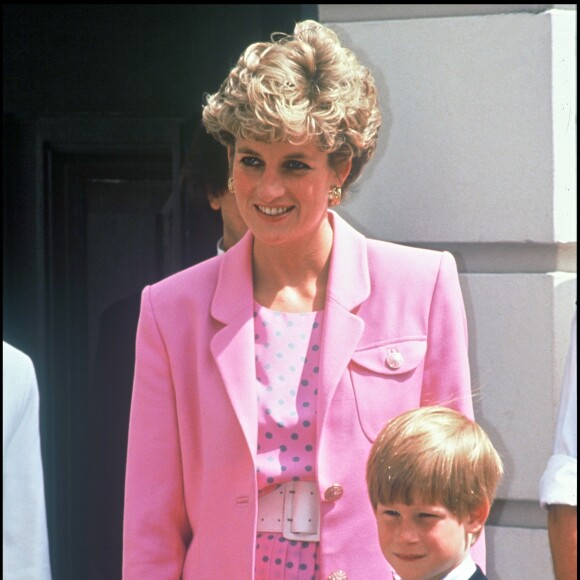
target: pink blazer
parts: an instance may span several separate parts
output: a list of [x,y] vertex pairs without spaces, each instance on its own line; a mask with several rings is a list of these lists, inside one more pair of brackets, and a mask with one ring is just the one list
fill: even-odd
[[[128,580],[253,579],[257,509],[256,458],[258,420],[255,387],[253,300],[251,265],[252,236],[250,232],[228,252],[185,270],[144,289],[137,335],[136,363],[130,425],[125,499],[123,579]],[[380,551],[374,517],[366,492],[365,467],[372,440],[388,419],[419,405],[445,404],[473,417],[464,307],[454,259],[449,253],[412,248],[365,238],[334,213],[330,212],[334,235],[321,348],[318,420],[317,472],[321,502],[320,579],[340,569],[352,580],[388,579],[391,570]],[[390,368],[385,361],[392,348],[403,356],[400,368]],[[473,548],[474,559],[483,567],[486,553],[483,538]],[[326,501],[325,490],[338,483],[344,492],[337,501]]]

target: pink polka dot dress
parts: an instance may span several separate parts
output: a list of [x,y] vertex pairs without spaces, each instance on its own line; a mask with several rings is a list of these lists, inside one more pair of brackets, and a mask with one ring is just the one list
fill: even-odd
[[[315,481],[316,429],[319,359],[321,331],[323,312],[292,313],[273,311],[255,303],[254,308],[256,371],[259,418],[257,468],[258,489],[262,490],[270,486],[294,480]],[[280,533],[259,532],[256,541],[255,580],[316,580],[318,576],[316,560],[318,543],[314,542],[303,542],[285,539]]]

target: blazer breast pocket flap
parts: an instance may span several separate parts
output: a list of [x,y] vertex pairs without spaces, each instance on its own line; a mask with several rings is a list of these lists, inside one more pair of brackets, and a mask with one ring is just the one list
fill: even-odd
[[385,375],[400,375],[416,369],[425,357],[427,346],[427,341],[423,338],[415,338],[411,339],[403,339],[399,341],[391,341],[388,343],[356,351],[351,361],[358,367],[358,371],[364,373],[364,369],[371,373]]

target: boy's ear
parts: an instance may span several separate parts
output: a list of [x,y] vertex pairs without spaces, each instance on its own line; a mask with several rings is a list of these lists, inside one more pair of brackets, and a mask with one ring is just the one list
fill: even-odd
[[489,515],[490,509],[490,503],[485,499],[484,502],[469,513],[465,521],[466,531],[473,534],[479,533],[483,527]]

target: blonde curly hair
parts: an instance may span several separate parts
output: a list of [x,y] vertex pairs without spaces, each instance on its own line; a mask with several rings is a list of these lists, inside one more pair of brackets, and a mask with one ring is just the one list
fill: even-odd
[[320,150],[329,152],[332,165],[348,158],[352,160],[352,168],[343,185],[343,191],[357,178],[375,150],[382,118],[378,107],[377,90],[370,70],[359,63],[353,52],[342,46],[335,32],[315,21],[307,20],[296,24],[293,35],[277,33],[272,35],[272,42],[260,42],[252,44],[245,50],[217,92],[207,97],[202,115],[204,124],[209,133],[228,147],[232,147],[239,138],[266,142],[285,142],[300,144],[313,138],[317,140]]

